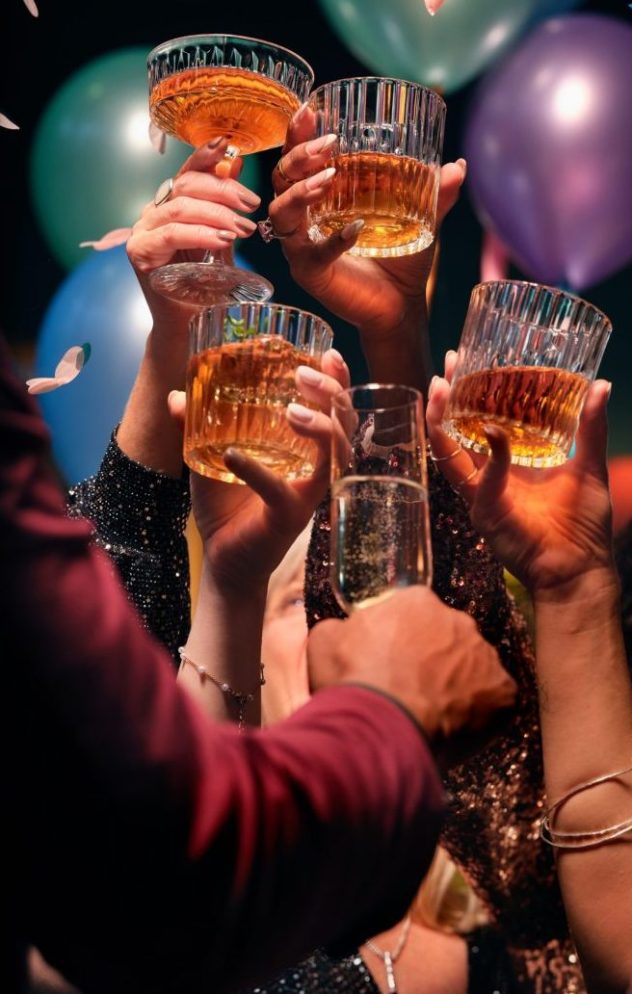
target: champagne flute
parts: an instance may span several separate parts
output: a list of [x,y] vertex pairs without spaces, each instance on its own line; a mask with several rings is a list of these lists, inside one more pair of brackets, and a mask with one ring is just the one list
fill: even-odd
[[[191,35],[170,40],[153,49],[148,57],[150,115],[152,120],[162,131],[198,148],[217,138],[225,138],[232,158],[282,145],[292,116],[308,96],[314,77],[311,67],[298,55],[282,47],[253,38],[223,35]],[[270,298],[273,286],[260,275],[236,267],[207,253],[203,261],[174,263],[159,268],[151,276],[152,287],[162,295],[196,305],[243,302],[261,302]]]
[[366,384],[343,391],[332,401],[331,527],[331,582],[337,600],[347,613],[388,597],[401,587],[431,583],[432,565],[422,396],[417,390],[401,385]]

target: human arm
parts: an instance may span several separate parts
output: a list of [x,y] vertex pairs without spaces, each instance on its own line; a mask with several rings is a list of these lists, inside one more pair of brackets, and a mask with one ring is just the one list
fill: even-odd
[[[558,468],[541,472],[508,467],[508,440],[498,428],[488,432],[493,458],[466,483],[476,467],[465,451],[441,464],[446,476],[461,489],[470,504],[472,519],[510,571],[532,591],[536,629],[536,659],[547,796],[550,805],[580,783],[627,767],[632,761],[632,689],[622,638],[618,581],[613,562],[606,464],[606,403],[609,385],[600,380],[591,387],[581,419],[575,457]],[[558,873],[571,928],[576,941],[589,990],[603,994],[626,991],[632,978],[629,925],[632,915],[632,851],[627,837],[591,849],[558,852]],[[630,775],[579,793],[560,808],[555,824],[557,832],[596,830],[632,817]],[[428,405],[429,435],[435,456],[443,457],[454,451],[455,443],[440,430],[441,419],[449,387],[445,379],[434,382]]]
[[[431,272],[436,242],[423,252],[392,259],[371,259],[350,256],[347,252],[359,233],[352,225],[323,242],[312,242],[308,235],[307,207],[321,198],[332,178],[327,172],[332,144],[326,145],[326,138],[310,140],[314,125],[313,116],[308,108],[292,121],[281,161],[281,172],[276,166],[272,177],[276,196],[268,208],[273,227],[280,233],[292,232],[280,242],[295,281],[334,313],[357,327],[371,377],[380,381],[406,384],[425,390],[432,371],[428,335],[427,285]],[[436,229],[456,201],[466,173],[465,159],[442,167]]]
[[[350,687],[325,689],[289,722],[261,734],[241,736],[232,727],[216,728],[175,682],[164,654],[142,629],[85,523],[67,519],[61,497],[42,464],[49,451],[45,428],[20,386],[0,363],[0,579],[3,591],[2,637],[11,665],[6,690],[18,748],[7,772],[10,820],[17,846],[11,851],[20,893],[21,928],[50,962],[79,987],[96,991],[195,991],[203,984],[227,991],[266,978],[319,944],[339,941],[352,945],[402,916],[434,847],[442,809],[441,792],[424,737],[403,710],[372,690]],[[378,865],[389,865],[389,874],[375,873]]]

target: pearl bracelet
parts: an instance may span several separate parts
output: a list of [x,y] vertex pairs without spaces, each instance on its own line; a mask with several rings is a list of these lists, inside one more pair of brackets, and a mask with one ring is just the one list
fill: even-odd
[[208,680],[224,693],[235,701],[238,709],[237,724],[240,731],[245,729],[245,713],[247,705],[253,701],[259,688],[265,684],[264,666],[260,663],[260,677],[256,688],[250,692],[244,692],[233,689],[227,682],[220,682],[203,666],[192,660],[185,652],[184,647],[180,647],[178,651],[182,666],[189,664],[195,669],[202,681]]

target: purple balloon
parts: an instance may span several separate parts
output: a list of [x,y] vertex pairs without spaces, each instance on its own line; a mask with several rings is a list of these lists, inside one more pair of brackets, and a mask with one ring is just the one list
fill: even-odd
[[469,112],[465,140],[470,192],[481,223],[500,237],[518,266],[537,281],[581,290],[618,270],[632,258],[632,125],[629,108],[632,91],[632,27],[619,20],[596,15],[579,14],[548,20],[537,27],[497,70],[487,75],[480,84]]

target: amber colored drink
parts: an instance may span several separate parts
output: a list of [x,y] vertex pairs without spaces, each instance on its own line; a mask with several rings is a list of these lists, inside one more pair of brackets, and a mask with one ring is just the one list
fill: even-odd
[[299,99],[283,85],[249,70],[222,66],[193,68],[167,77],[151,89],[150,108],[152,120],[162,130],[198,148],[216,137],[225,137],[245,154],[283,145],[290,119],[299,106]]
[[482,452],[490,451],[483,429],[489,424],[497,424],[510,434],[512,460],[515,464],[536,467],[549,467],[564,463],[571,446],[589,383],[584,376],[558,368],[525,366],[506,366],[486,369],[464,375],[453,383],[445,418],[446,426],[452,435],[469,447]]
[[286,419],[286,405],[293,400],[310,407],[298,393],[294,378],[295,367],[302,364],[320,368],[320,361],[296,348],[280,336],[260,335],[253,339],[225,344],[198,353],[190,359],[187,376],[187,407],[184,442],[184,459],[188,466],[199,473],[229,482],[239,482],[224,464],[223,455],[227,448],[235,448],[256,459],[279,475],[291,480],[311,475],[315,465],[317,450],[314,442],[297,436]]
[[430,245],[434,236],[434,221],[439,179],[439,166],[430,166],[410,157],[384,153],[358,152],[335,156],[331,163],[337,170],[325,197],[310,208],[311,219],[324,237],[339,231],[347,224],[361,218],[365,223],[352,250],[355,254],[376,257],[407,254],[420,251]]

